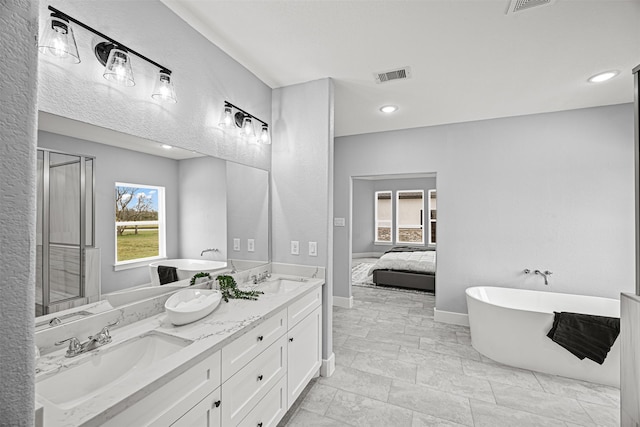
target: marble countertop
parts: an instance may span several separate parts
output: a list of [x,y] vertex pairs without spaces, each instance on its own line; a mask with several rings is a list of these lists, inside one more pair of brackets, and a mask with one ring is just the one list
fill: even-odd
[[[324,284],[324,279],[303,279],[295,289],[282,293],[264,293],[257,301],[231,299],[228,303],[222,302],[212,313],[200,320],[186,325],[175,326],[170,323],[165,312],[148,317],[122,327],[111,329],[112,342],[88,353],[72,358],[64,357],[66,349],[51,352],[41,357],[37,363],[36,388],[36,403],[44,407],[44,426],[85,426],[100,425],[120,412],[134,404],[235,339],[259,325],[264,320],[274,315],[314,289]],[[62,409],[38,394],[38,382],[74,365],[82,363],[99,353],[128,340],[141,336],[152,331],[192,341],[190,345],[144,369],[128,374],[120,381],[106,388],[79,405],[70,409]],[[281,278],[297,279],[284,275],[274,275],[270,280]]]

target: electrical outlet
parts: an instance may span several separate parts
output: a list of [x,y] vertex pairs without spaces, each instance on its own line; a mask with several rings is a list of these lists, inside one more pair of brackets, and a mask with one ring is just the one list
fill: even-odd
[[240,251],[240,239],[238,238],[234,238],[233,241],[233,250],[236,251]]
[[247,244],[247,248],[248,252],[254,252],[255,250],[255,240],[253,239],[248,239]]
[[299,255],[299,241],[291,241],[291,254],[294,255]]
[[309,243],[308,252],[309,256],[317,256],[317,242],[310,241]]

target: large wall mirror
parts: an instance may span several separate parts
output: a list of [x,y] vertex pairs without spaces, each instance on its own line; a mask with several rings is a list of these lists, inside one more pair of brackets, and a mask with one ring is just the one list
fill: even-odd
[[[85,304],[99,301],[95,283],[100,282],[100,294],[104,295],[153,285],[153,273],[149,266],[152,261],[136,259],[155,256],[163,260],[184,260],[222,262],[235,272],[270,263],[269,175],[268,171],[188,151],[41,112],[39,116],[38,149],[39,186],[38,201],[37,261],[36,316],[53,313],[80,305],[82,295]],[[118,237],[149,241],[148,252],[140,254],[128,252],[127,241]],[[131,198],[136,200],[135,206],[129,202],[127,215],[118,214],[118,196],[123,207]]]

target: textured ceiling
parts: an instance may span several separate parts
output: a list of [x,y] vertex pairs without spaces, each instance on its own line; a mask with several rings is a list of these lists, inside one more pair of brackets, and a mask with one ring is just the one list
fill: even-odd
[[[283,1],[162,0],[165,4],[197,30],[273,88],[329,77],[335,79],[335,132],[339,136],[631,102],[633,84],[631,69],[640,63],[640,0],[563,0],[507,15],[509,0],[339,1],[335,0]],[[404,66],[412,67],[412,78],[376,85],[373,73]],[[591,75],[610,69],[620,70],[620,75],[611,81],[598,85],[586,82]],[[377,111],[384,104],[397,104],[400,110],[390,116]]]

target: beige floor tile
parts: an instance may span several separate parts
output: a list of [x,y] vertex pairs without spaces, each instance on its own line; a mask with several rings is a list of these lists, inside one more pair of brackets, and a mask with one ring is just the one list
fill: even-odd
[[338,389],[321,384],[315,384],[306,395],[300,405],[301,409],[321,415],[325,414]]
[[373,374],[348,367],[340,366],[336,366],[334,374],[330,377],[321,377],[317,383],[347,391],[367,397],[383,401],[387,400],[392,380],[389,378]]
[[419,366],[417,372],[416,383],[432,388],[469,398],[473,398],[479,400],[495,404],[495,400],[490,383],[486,380],[462,374],[457,374],[430,366]]
[[358,353],[351,365],[351,367],[365,372],[414,383],[416,380],[416,375],[417,365],[413,363],[391,359],[374,353]]
[[471,398],[470,403],[475,427],[562,427],[566,425],[563,421],[505,407],[498,406],[494,404],[478,401]]

